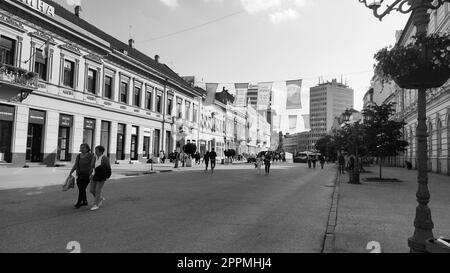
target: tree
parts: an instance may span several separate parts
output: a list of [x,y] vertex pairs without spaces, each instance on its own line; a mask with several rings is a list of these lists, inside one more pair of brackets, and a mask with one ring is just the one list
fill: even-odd
[[195,154],[197,150],[197,146],[196,145],[192,143],[189,143],[183,146],[185,147],[183,148],[184,152],[190,156],[191,157],[193,157]]
[[315,145],[315,149],[325,156],[331,161],[335,161],[337,160],[337,156],[338,148],[336,141],[331,135],[326,135],[317,141]]
[[384,159],[389,156],[397,156],[400,152],[404,152],[409,144],[402,139],[403,135],[402,130],[405,125],[405,121],[399,121],[392,119],[395,112],[394,103],[378,105],[376,104],[368,106],[363,112],[364,118],[364,125],[366,129],[366,144],[369,154],[379,158],[380,168],[380,179],[382,179],[382,168]]

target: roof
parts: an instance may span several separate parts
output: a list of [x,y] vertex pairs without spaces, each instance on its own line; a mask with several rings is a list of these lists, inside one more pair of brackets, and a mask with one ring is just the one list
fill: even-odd
[[128,56],[143,63],[151,68],[160,72],[169,78],[173,80],[178,84],[187,89],[193,91],[197,91],[190,86],[190,85],[169,67],[167,65],[157,62],[153,59],[136,49],[106,33],[83,19],[77,16],[72,12],[68,10],[56,2],[51,0],[42,0],[55,8],[55,14],[61,17],[77,26],[110,43],[112,49],[120,51],[124,50],[128,52]]

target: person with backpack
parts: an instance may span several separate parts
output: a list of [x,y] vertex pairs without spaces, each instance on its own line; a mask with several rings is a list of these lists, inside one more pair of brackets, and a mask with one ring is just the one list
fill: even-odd
[[88,203],[86,194],[86,190],[90,182],[90,177],[93,172],[95,164],[95,156],[91,152],[90,146],[87,144],[81,144],[80,147],[80,153],[77,157],[74,165],[71,171],[69,177],[75,172],[77,177],[76,181],[79,192],[78,196],[78,200],[74,207],[75,209],[79,209],[83,206],[88,206]]
[[105,183],[111,176],[111,167],[109,158],[105,154],[104,156],[105,148],[102,146],[97,146],[95,149],[95,153],[96,157],[94,173],[91,177],[91,182],[90,191],[95,198],[94,205],[91,209],[91,211],[98,210],[102,204],[105,199],[101,194]]
[[216,163],[217,153],[216,153],[214,148],[211,149],[213,150],[209,153],[209,157],[211,165],[211,169],[212,173],[214,173],[214,169],[216,165]]

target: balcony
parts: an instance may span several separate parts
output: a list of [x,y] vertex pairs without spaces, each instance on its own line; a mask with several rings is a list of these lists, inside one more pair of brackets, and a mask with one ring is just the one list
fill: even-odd
[[27,71],[27,70],[5,64],[0,64],[0,88],[2,97],[6,94],[8,101],[16,101],[21,102],[28,97],[30,93],[38,89],[38,76],[36,73]]

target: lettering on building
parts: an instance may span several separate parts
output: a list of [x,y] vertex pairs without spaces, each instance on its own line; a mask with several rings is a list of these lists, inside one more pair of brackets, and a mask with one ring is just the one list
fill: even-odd
[[53,17],[55,13],[55,8],[52,6],[51,6],[43,1],[39,0],[18,0],[18,1],[23,3],[36,10],[48,16],[49,16]]

